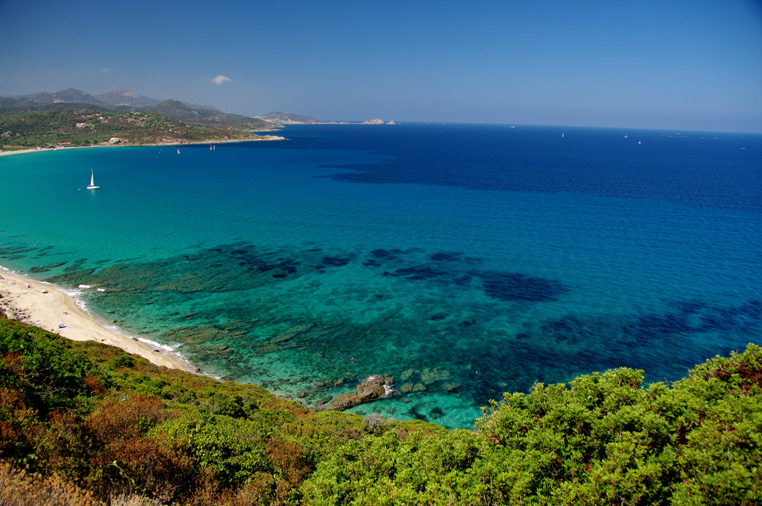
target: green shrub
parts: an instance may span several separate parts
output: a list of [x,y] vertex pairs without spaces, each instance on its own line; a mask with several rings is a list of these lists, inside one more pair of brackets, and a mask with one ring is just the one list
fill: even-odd
[[[112,497],[137,498],[147,504],[299,504],[576,504],[762,504],[762,349],[752,344],[743,353],[709,360],[672,385],[661,383],[644,385],[642,372],[623,368],[578,377],[568,384],[536,385],[530,393],[508,393],[485,408],[473,431],[451,431],[423,422],[401,422],[341,413],[312,413],[292,402],[278,399],[256,386],[235,384],[155,366],[140,358],[125,360],[121,351],[95,343],[74,343],[21,323],[0,320],[0,458],[27,470],[91,492],[102,502]],[[12,469],[9,483],[31,483]]]
[[157,429],[186,448],[197,467],[211,470],[213,478],[224,487],[228,487],[242,484],[256,472],[272,472],[273,468],[267,456],[266,445],[270,435],[268,430],[250,421],[215,415],[208,415],[201,417],[181,417],[167,422]]
[[[45,416],[48,412],[61,408],[71,408],[84,404],[85,398],[94,394],[91,388],[96,377],[99,385],[99,393],[110,386],[108,378],[89,360],[82,354],[72,350],[71,342],[60,336],[46,332],[38,328],[15,322],[6,319],[0,327],[0,385],[4,388],[13,388],[23,391],[28,404]],[[90,387],[85,380],[89,376]]]

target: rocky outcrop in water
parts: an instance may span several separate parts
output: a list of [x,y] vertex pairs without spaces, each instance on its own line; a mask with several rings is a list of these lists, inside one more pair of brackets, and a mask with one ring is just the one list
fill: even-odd
[[341,411],[363,403],[370,402],[390,396],[393,393],[394,377],[386,375],[374,375],[366,378],[356,388],[355,392],[348,392],[337,397],[330,402],[316,408],[316,411]]

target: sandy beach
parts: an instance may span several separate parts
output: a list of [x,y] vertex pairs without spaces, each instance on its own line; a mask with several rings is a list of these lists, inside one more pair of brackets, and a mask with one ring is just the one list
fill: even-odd
[[18,320],[58,334],[69,339],[80,341],[91,340],[118,347],[129,353],[141,356],[157,365],[194,372],[195,368],[173,352],[161,349],[144,341],[112,331],[77,305],[77,301],[73,297],[49,284],[36,281],[16,272],[0,269],[0,308],[9,318]]
[[0,151],[0,156],[6,156],[16,154],[29,153],[33,152],[46,151],[52,150],[52,148],[29,148],[25,149],[11,150],[6,150]]
[[136,144],[125,142],[114,144],[103,143],[95,145],[83,146],[64,146],[53,148],[43,147],[28,148],[13,150],[0,150],[0,156],[5,156],[17,154],[62,150],[96,148],[119,147],[138,147],[161,146],[185,146],[235,143],[246,142],[273,141],[289,140],[282,136],[267,134],[253,134],[255,137],[239,139],[212,139],[203,141],[183,142],[164,142],[149,144]]

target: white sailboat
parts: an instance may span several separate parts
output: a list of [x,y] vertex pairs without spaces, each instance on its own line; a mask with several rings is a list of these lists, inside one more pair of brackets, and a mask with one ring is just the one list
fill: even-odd
[[95,185],[94,180],[94,174],[92,168],[91,170],[91,176],[90,183],[86,188],[91,190],[98,189],[99,189],[99,186]]

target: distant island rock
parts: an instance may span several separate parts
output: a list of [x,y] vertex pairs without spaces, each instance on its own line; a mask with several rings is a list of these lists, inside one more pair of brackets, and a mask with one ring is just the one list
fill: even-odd
[[287,124],[318,124],[322,122],[313,117],[302,115],[298,115],[287,112],[272,112],[264,115],[254,117],[262,120],[286,125]]
[[372,125],[393,125],[397,124],[393,121],[391,121],[385,122],[384,120],[380,119],[371,119],[373,120],[368,120],[361,123],[361,124]]
[[362,124],[377,125],[388,124],[395,125],[394,121],[385,122],[383,119],[374,119],[361,122],[341,121],[323,121],[313,117],[304,115],[300,115],[287,112],[272,112],[262,115],[252,117],[254,118],[273,123],[284,125],[320,124]]

